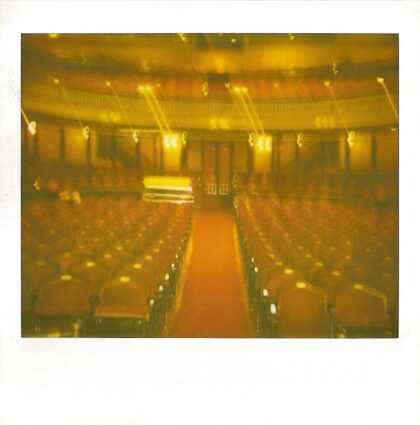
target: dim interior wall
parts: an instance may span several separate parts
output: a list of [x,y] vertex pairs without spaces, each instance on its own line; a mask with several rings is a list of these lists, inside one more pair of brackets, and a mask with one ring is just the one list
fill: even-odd
[[[157,170],[166,170],[164,160],[165,162],[165,151],[163,147],[163,145],[160,139],[158,139],[157,138],[155,147],[156,151],[156,166]],[[167,170],[170,171],[175,171],[173,170]]]
[[389,131],[387,132],[381,132],[376,134],[377,167],[377,173],[387,173],[398,170],[398,133]]
[[[91,146],[91,165],[95,167],[102,168],[112,168],[112,161],[108,158],[99,157],[98,152],[99,134],[95,131],[91,131],[91,136],[90,140]],[[66,146],[67,144],[67,139],[66,141]]]
[[340,137],[342,136],[338,137],[339,143],[339,166],[342,171],[344,171],[346,166],[346,136]]
[[[346,141],[347,137],[345,133],[341,133],[324,131],[325,132],[305,132],[301,147],[299,153],[302,166],[312,166],[315,171],[317,166],[326,174],[344,173],[346,165]],[[368,131],[356,132],[356,138],[355,145],[349,151],[351,171],[356,174],[370,173],[372,163],[371,144],[372,134]],[[279,160],[279,172],[287,174],[294,170],[293,164],[296,158],[296,133],[283,133],[281,136],[278,149]],[[334,165],[321,164],[321,142],[326,148],[326,144],[332,142],[338,142],[338,162]],[[392,154],[386,152],[384,161],[390,163]]]
[[[116,136],[117,144],[117,149],[118,151],[117,158],[120,158],[120,161],[117,161],[117,165],[124,166],[124,162],[123,162],[121,157],[123,156],[128,159],[129,166],[135,166],[136,157],[137,153],[136,152],[139,147],[141,148],[142,139],[140,137],[139,145],[137,145],[133,138],[132,132],[121,132]],[[148,166],[145,163],[144,166]]]
[[[372,134],[369,132],[357,131],[355,137],[354,141],[354,145],[349,149],[350,155],[350,168],[352,174],[369,174],[372,169],[372,146],[371,142],[372,138]],[[341,133],[339,137],[340,144],[344,145],[347,141],[347,137],[345,133]]]
[[226,181],[230,179],[231,167],[231,156],[232,152],[231,147],[231,142],[222,142],[219,151],[219,173],[221,181],[221,184],[226,183]]
[[317,141],[310,141],[306,140],[302,145],[300,149],[300,157],[302,165],[302,170],[303,172],[311,170],[311,166],[315,163],[317,158],[319,164],[320,166],[320,160],[319,162],[320,157],[319,153],[320,145]]
[[34,142],[35,136],[33,136],[27,132],[26,136],[23,136],[22,134],[22,142],[27,144],[26,148],[27,156],[27,160],[30,161],[34,160]]
[[159,143],[157,144],[163,146],[163,170],[166,171],[176,171],[176,172],[180,171],[181,165],[181,155],[183,147],[182,148],[182,143],[178,142],[176,146],[171,145],[168,147]]
[[353,145],[350,149],[350,157],[351,169],[353,173],[358,174],[367,174],[371,172],[372,164],[372,147],[371,143],[372,137],[371,133],[363,133],[356,133],[356,137]]
[[[322,171],[323,174],[340,174],[345,172],[346,162],[346,137],[345,133],[340,134],[336,132],[326,131],[321,131],[317,132],[310,132],[304,133],[304,137],[300,151],[301,160],[303,164],[308,161],[314,166],[314,171],[318,166],[318,171]],[[338,143],[338,159],[332,163],[327,159],[327,152],[329,147],[328,143]],[[321,158],[323,154],[325,158]],[[323,149],[324,154],[321,153]]]
[[[319,149],[320,145],[319,142],[321,142],[323,138],[321,132],[304,132],[303,135],[302,145],[300,149],[300,157],[304,162],[314,157],[314,153],[319,155]],[[292,142],[296,142],[296,134],[289,134],[285,138],[286,141]]]
[[[38,152],[38,160],[42,162],[60,163],[60,155],[60,126],[45,124],[41,122],[37,126]],[[80,166],[87,166],[87,158],[86,141],[83,136],[80,127],[64,127],[65,153],[65,163],[69,165]],[[95,130],[91,128],[90,137],[90,151],[91,165],[100,168],[112,168],[112,158],[98,156],[98,147],[100,134]],[[149,164],[153,164],[154,155],[153,152],[153,141],[155,136],[146,135],[142,137],[140,143],[141,154]],[[28,161],[34,160],[34,141],[35,137],[30,134],[23,135],[24,127],[22,128],[22,143],[27,143]],[[127,146],[127,154],[134,158],[135,156],[135,149],[131,133],[125,134],[118,134],[118,140],[122,140]],[[157,165],[160,166],[160,152],[158,148],[156,155]],[[117,160],[116,166],[122,166]]]
[[[152,166],[156,158],[156,170],[171,171],[179,171],[181,166],[181,152],[164,152],[160,138],[154,134],[146,134],[141,136],[140,151],[144,165]],[[339,141],[339,165],[333,169],[322,170],[328,173],[344,172],[346,164],[346,136],[345,132],[338,133],[314,131],[304,133],[303,145],[300,151],[300,157],[303,164],[311,159],[311,155],[316,155],[317,142]],[[398,134],[387,129],[376,130],[376,168],[378,173],[389,173],[398,169]],[[354,146],[349,150],[350,160],[350,172],[356,174],[367,174],[372,172],[372,130],[357,131]],[[38,158],[40,162],[60,163],[60,126],[40,122],[37,129],[38,149]],[[86,166],[86,142],[78,126],[64,128],[65,148],[65,162],[70,165]],[[295,160],[295,145],[296,134],[292,132],[285,132],[280,134],[278,148],[273,151],[279,157],[274,159],[280,173],[288,173],[293,171],[293,164]],[[188,172],[198,173],[203,171],[202,154],[202,144],[207,142],[202,140],[190,140],[186,159]],[[248,142],[235,140],[233,154],[233,165],[235,173],[248,173]],[[103,158],[98,156],[98,146],[99,134],[92,128],[91,133],[91,164],[96,167],[103,168],[112,168],[112,162],[110,158]],[[253,157],[255,172],[264,174],[272,172],[272,152],[259,152],[254,148]],[[34,137],[28,133],[24,134],[26,127],[22,125],[22,143],[26,143],[27,157],[29,161],[34,160]],[[127,151],[134,159],[135,151],[131,133],[120,133],[117,138],[127,144]],[[156,140],[156,154],[154,150],[154,140]]]
[[248,172],[248,151],[249,147],[248,142],[238,141],[234,143],[233,154],[234,155],[233,160],[234,172],[239,174],[243,174]]
[[294,169],[291,166],[295,159],[295,153],[296,135],[293,133],[283,133],[280,141],[279,148],[279,153],[280,159],[279,163],[280,167],[280,173],[287,173]]
[[153,166],[154,162],[154,136],[143,136],[145,137],[141,137],[140,144],[140,149],[142,157],[147,161]]
[[[340,138],[338,133],[334,132],[323,132],[320,139],[323,146],[320,145],[319,154],[321,160],[321,155],[323,156],[322,161],[322,174],[342,174],[345,172],[346,162],[346,147],[344,143]],[[321,153],[321,149],[323,149],[323,153]],[[332,147],[332,151],[329,149]]]
[[269,151],[265,149],[260,150],[256,143],[254,144],[253,151],[254,165],[254,169],[255,173],[260,174],[270,174],[272,171],[272,150]]
[[194,173],[198,173],[202,172],[203,165],[202,162],[202,144],[204,142],[197,140],[188,140],[187,161],[187,168],[188,172]]
[[40,161],[45,162],[59,162],[60,158],[60,128],[58,127],[47,125],[39,125],[38,128],[38,157]]
[[66,163],[70,165],[82,166],[86,164],[86,141],[83,136],[81,129],[77,127],[72,128],[65,128],[65,153]]

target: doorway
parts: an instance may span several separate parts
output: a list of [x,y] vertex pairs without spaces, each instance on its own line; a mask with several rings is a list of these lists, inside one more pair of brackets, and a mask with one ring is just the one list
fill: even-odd
[[232,190],[231,184],[232,180],[232,166],[233,164],[232,143],[228,141],[216,142],[210,141],[203,143],[204,167],[204,190],[206,194],[224,196],[230,195]]

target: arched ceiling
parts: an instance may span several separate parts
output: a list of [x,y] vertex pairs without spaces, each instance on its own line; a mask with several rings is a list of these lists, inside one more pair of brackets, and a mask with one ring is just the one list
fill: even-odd
[[[157,97],[169,99],[203,99],[232,100],[226,84],[246,86],[255,101],[308,100],[320,100],[328,98],[329,94],[322,83],[326,79],[333,81],[337,97],[352,97],[382,94],[384,89],[375,81],[377,76],[385,77],[390,92],[398,92],[398,36],[390,34],[35,34],[22,35],[22,86],[51,81],[58,77],[65,87],[97,92],[107,92],[105,81],[112,81],[115,90],[122,95],[136,95],[137,84],[153,84]],[[203,93],[203,83],[208,83],[208,94]]]

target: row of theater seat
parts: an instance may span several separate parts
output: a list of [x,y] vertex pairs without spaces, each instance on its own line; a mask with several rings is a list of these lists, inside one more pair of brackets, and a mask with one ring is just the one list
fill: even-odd
[[243,175],[239,174],[233,179],[233,188],[236,193],[277,193],[283,196],[332,199],[344,199],[372,201],[379,203],[387,203],[395,201],[398,196],[398,179],[394,176],[325,175],[293,174],[284,175],[264,174]]
[[23,206],[22,223],[22,303],[24,332],[41,331],[57,328],[63,319],[70,324],[70,331],[87,335],[108,335],[115,331],[119,337],[127,331],[138,335],[157,335],[165,324],[169,310],[176,296],[178,278],[182,265],[189,234],[192,211],[191,206],[186,204],[166,204],[146,203],[133,196],[98,196],[85,197],[78,203],[38,198]]
[[23,179],[22,178],[23,188],[27,191],[47,191],[51,193],[56,193],[66,190],[93,191],[140,191],[142,187],[142,181],[143,175],[139,170],[130,168],[113,168],[81,167],[61,166],[63,167],[51,166],[39,166],[33,165],[24,170]]
[[379,209],[360,204],[267,196],[238,196],[235,200],[235,210],[245,271],[247,278],[250,303],[258,334],[264,336],[303,337],[356,336],[364,335],[383,336],[397,335],[398,303],[398,214],[396,208]]
[[[280,101],[280,95],[286,99],[325,100],[327,93],[322,79],[315,77],[296,77],[280,80],[276,77],[269,78],[265,75],[259,78],[251,75],[230,81],[231,86],[246,86],[253,100],[271,101],[275,100]],[[148,74],[147,83],[153,86],[159,98],[199,100],[203,99],[203,86],[202,79],[192,75],[183,77],[165,76],[154,77]],[[343,75],[334,81],[334,89],[338,97],[350,97],[365,96],[369,94],[382,94],[375,79],[364,75]],[[105,93],[109,95],[109,89],[103,82],[109,78],[109,74],[95,73],[86,74],[72,70],[71,77],[64,83],[66,87],[73,87],[91,92]],[[114,78],[112,83],[118,93],[124,96],[131,96],[139,82],[137,74],[131,74],[127,73],[118,79]],[[225,99],[226,91],[224,84],[210,83],[210,89],[208,95],[211,99]],[[396,76],[389,73],[386,80],[394,87]],[[41,67],[35,71],[45,77],[44,68]],[[273,85],[277,88],[273,91]]]
[[[398,181],[396,176],[392,175],[387,176],[331,175],[312,175],[291,173],[286,175],[266,174],[238,174],[234,175],[231,182],[233,191],[237,193],[278,193],[284,196],[306,197],[332,199],[354,199],[371,200],[381,203],[387,203],[395,201],[398,196]],[[93,191],[138,191],[142,190],[143,173],[147,171],[130,168],[106,168],[66,166],[59,167],[50,165],[46,166],[31,165],[24,170],[23,179],[23,188],[27,191],[47,191],[51,193],[57,193],[64,190]],[[196,191],[203,188],[201,174],[193,174],[192,178]]]

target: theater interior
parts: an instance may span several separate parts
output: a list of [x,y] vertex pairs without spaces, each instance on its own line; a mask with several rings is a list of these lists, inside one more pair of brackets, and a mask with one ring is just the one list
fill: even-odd
[[398,95],[399,65],[398,36],[393,34],[199,34],[48,34],[23,34],[21,38],[21,268],[21,328],[23,337],[308,338],[394,338],[398,336]]

